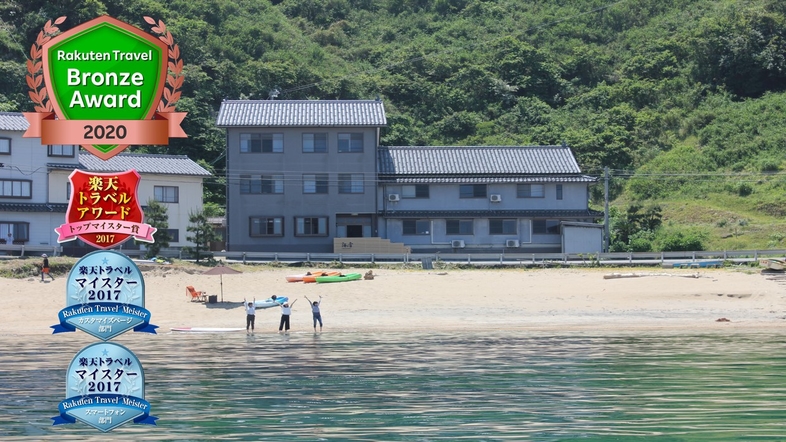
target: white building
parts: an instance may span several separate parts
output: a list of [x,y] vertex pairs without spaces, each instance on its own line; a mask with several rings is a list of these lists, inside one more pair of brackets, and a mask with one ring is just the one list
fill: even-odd
[[[104,161],[71,145],[41,145],[39,138],[22,138],[23,133],[29,125],[21,113],[0,112],[0,211],[0,248],[12,238],[15,245],[57,245],[57,234],[54,229],[64,223],[70,195],[70,185],[68,177],[74,169],[100,173],[121,172],[135,168],[141,177],[137,197],[144,207],[149,200],[159,201],[167,207],[169,217],[170,247],[179,247],[192,245],[185,240],[189,214],[202,209],[202,180],[211,174],[186,156],[124,153]],[[66,247],[72,244],[64,243]]]

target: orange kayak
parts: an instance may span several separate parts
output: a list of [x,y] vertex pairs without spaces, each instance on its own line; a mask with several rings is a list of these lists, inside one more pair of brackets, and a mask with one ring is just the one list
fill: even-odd
[[338,275],[342,272],[338,271],[326,271],[324,272],[311,272],[311,274],[304,276],[302,280],[305,283],[315,283],[317,277],[329,276],[333,276]]
[[[289,275],[285,277],[288,283],[289,282],[302,282],[304,277],[313,274],[310,272],[308,272],[304,274],[294,275]],[[320,271],[316,271],[315,273],[321,273]]]

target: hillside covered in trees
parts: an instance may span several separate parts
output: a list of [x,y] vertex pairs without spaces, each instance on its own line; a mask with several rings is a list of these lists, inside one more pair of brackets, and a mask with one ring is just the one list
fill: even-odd
[[[145,29],[145,14],[164,21],[182,50],[186,79],[178,109],[190,113],[183,126],[190,137],[165,146],[138,147],[137,151],[186,154],[212,168],[217,176],[206,184],[206,199],[216,211],[224,205],[223,132],[215,127],[215,115],[222,99],[383,99],[390,124],[382,133],[383,145],[516,145],[569,143],[586,173],[601,177],[605,166],[611,170],[616,250],[665,249],[686,246],[716,249],[785,248],[786,123],[786,2],[779,0],[574,0],[515,1],[511,0],[289,0],[268,2],[260,0],[9,0],[0,5],[0,111],[31,111],[25,78],[28,48],[47,20],[67,15],[61,31],[105,13]],[[602,186],[596,186],[592,201],[602,209]]]

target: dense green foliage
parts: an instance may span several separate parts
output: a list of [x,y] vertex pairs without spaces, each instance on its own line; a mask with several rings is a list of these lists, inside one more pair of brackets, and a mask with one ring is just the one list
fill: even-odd
[[[383,145],[570,144],[586,174],[599,175],[605,165],[613,170],[613,197],[626,205],[648,200],[663,207],[664,218],[685,223],[700,221],[677,216],[679,201],[697,201],[739,213],[722,215],[732,220],[749,218],[764,224],[786,214],[784,167],[786,88],[786,3],[781,0],[624,0],[620,1],[406,0],[99,0],[72,1],[12,0],[0,3],[0,110],[31,110],[24,79],[28,49],[46,20],[68,15],[63,30],[104,13],[147,29],[142,17],[148,15],[164,21],[182,49],[186,79],[178,109],[190,112],[184,126],[190,138],[139,150],[187,154],[217,173],[206,185],[206,198],[213,212],[224,204],[223,132],[215,127],[216,112],[223,98],[267,99],[277,90],[277,99],[383,99],[390,124],[382,133]],[[710,243],[732,248],[740,244]]]

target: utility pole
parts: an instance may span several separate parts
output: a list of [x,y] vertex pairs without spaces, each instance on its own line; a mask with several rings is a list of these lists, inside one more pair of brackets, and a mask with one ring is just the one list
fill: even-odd
[[609,235],[609,169],[606,165],[604,168],[604,252],[608,253],[609,251],[610,240]]

